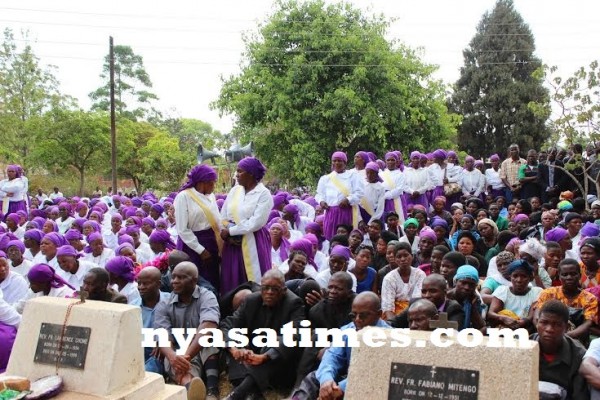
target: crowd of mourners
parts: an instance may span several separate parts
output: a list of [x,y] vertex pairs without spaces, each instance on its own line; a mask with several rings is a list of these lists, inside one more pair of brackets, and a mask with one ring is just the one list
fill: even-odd
[[[380,160],[374,153],[359,151],[350,170],[346,153],[333,152],[330,172],[319,179],[315,192],[270,190],[262,183],[267,168],[255,157],[245,157],[237,165],[236,184],[227,194],[214,194],[218,173],[206,163],[193,166],[179,190],[159,199],[151,191],[135,197],[96,191],[91,198],[65,197],[56,187],[51,194],[29,193],[29,184],[20,165],[9,165],[0,186],[0,370],[4,372],[28,299],[43,296],[77,298],[140,306],[144,328],[195,328],[199,331],[184,355],[177,354],[175,346],[145,349],[145,370],[162,374],[168,382],[186,386],[189,399],[235,399],[260,398],[271,388],[295,399],[334,399],[343,397],[351,352],[349,346],[333,347],[261,346],[254,330],[267,327],[278,332],[286,324],[309,320],[311,328],[359,330],[367,326],[428,330],[443,312],[459,331],[470,327],[486,334],[487,328],[524,328],[540,346],[539,368],[540,392],[566,399],[594,399],[600,389],[600,331],[597,308],[600,295],[600,201],[596,196],[594,181],[585,182],[586,176],[597,176],[600,169],[595,153],[574,145],[569,152],[555,148],[539,153],[530,149],[523,160],[518,145],[511,145],[504,160],[496,154],[483,161],[467,156],[461,164],[455,152],[439,149],[429,154],[410,153],[406,166],[400,151],[387,152]],[[246,346],[204,347],[199,343],[204,328],[220,329],[226,341],[239,341],[238,329],[247,328],[249,341]],[[219,376],[225,372],[234,389],[228,393],[219,393]]]

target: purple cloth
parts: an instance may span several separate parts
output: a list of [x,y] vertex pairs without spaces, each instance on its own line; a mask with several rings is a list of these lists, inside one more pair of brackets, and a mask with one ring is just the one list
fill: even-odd
[[384,160],[388,161],[387,160],[392,158],[396,160],[397,163],[398,161],[398,155],[394,152],[393,151],[385,154]]
[[436,149],[432,154],[434,158],[446,159],[447,157],[447,153],[442,149]]
[[347,247],[339,245],[335,245],[337,246],[334,246],[330,253],[330,256],[340,256],[344,258],[348,261],[351,257],[351,250]]
[[130,225],[125,228],[125,235],[138,234],[140,233],[140,228],[136,225]]
[[[248,281],[241,246],[230,244],[226,242],[223,249],[222,266],[220,292],[224,294],[229,292],[241,284]],[[257,255],[259,260],[261,275],[263,275],[272,268],[271,253],[271,244],[269,231],[264,227],[253,233],[255,238]],[[255,278],[260,282],[260,277]]]
[[0,373],[4,373],[6,369],[12,350],[16,336],[17,331],[16,327],[0,323]]
[[422,238],[428,238],[434,242],[435,244],[437,241],[437,237],[435,233],[432,229],[433,228],[425,227],[419,232],[419,237]]
[[14,246],[18,248],[22,255],[24,253],[26,249],[22,241],[18,240],[12,240],[7,243],[7,251],[10,247]]
[[156,221],[156,229],[159,230],[166,230],[168,226],[167,220],[163,218],[158,218]]
[[337,151],[332,154],[331,158],[332,162],[334,159],[338,159],[342,160],[347,163],[347,156],[344,152],[338,151]]
[[39,228],[41,230],[46,221],[46,218],[40,217],[34,217],[31,222],[32,222],[38,226],[38,230]]
[[16,213],[10,213],[5,217],[5,221],[11,220],[12,221],[17,225],[19,224],[20,218],[18,214]]
[[352,208],[350,207],[342,208],[338,206],[331,206],[326,212],[324,217],[323,224],[324,235],[327,240],[331,240],[332,237],[336,234],[336,230],[337,226],[341,224],[352,225]]
[[128,282],[133,282],[135,278],[134,274],[135,266],[133,261],[129,257],[121,256],[116,256],[109,260],[108,260],[105,267],[107,271],[116,275],[124,279]]
[[261,181],[267,171],[266,167],[256,158],[252,157],[247,157],[238,162],[238,168],[242,169],[254,177],[257,181]]
[[45,234],[42,240],[47,239],[51,241],[57,248],[66,244],[68,244],[62,235],[56,232],[52,232]]
[[308,262],[311,265],[318,271],[318,267],[315,262],[314,259],[313,245],[310,240],[305,238],[301,238],[291,243],[290,247],[290,251],[300,250],[306,254]]
[[292,229],[294,229],[298,230],[298,228],[301,222],[300,214],[299,213],[299,209],[296,205],[292,204],[287,204],[283,209],[283,211],[288,213],[291,214],[294,219],[294,223],[292,227]]
[[177,249],[186,253],[190,257],[190,261],[194,263],[198,269],[198,272],[201,277],[207,280],[218,290],[220,285],[220,275],[219,270],[220,260],[218,254],[218,244],[213,230],[210,228],[206,230],[193,232],[199,242],[211,255],[211,259],[207,262],[202,260],[197,252],[188,247],[179,237],[177,241]]
[[43,231],[39,229],[29,229],[31,230],[27,230],[24,234],[24,238],[36,241],[38,243],[40,243],[44,235]]
[[130,235],[126,234],[120,234],[118,237],[118,244],[121,245],[125,243],[129,243],[132,245],[134,245],[134,241],[132,237]]
[[164,244],[167,249],[171,249],[171,250],[176,248],[176,244],[172,241],[169,233],[165,230],[154,230],[150,236],[149,237],[149,241],[152,242],[160,243]]
[[410,194],[405,193],[403,196],[404,199],[406,204],[406,207],[404,208],[405,212],[408,212],[408,207],[411,205],[415,206],[416,205],[422,205],[427,210],[429,206],[429,204],[427,198],[426,193],[421,195],[414,199],[412,198]]
[[57,223],[53,220],[49,219],[45,221],[44,225],[49,224],[51,224],[53,229],[53,232],[58,232],[59,230]]
[[355,157],[360,157],[363,161],[365,166],[370,160],[369,156],[366,152],[362,151],[358,151],[355,155]]
[[129,242],[122,242],[115,250],[115,255],[120,256],[123,249],[127,248],[131,249],[134,253],[135,255],[135,249],[133,243]]
[[87,220],[86,218],[75,218],[75,220],[72,226],[75,225],[79,227],[81,231],[83,228],[83,224],[88,221]]
[[164,211],[164,210],[163,206],[157,203],[158,204],[153,204],[150,209],[155,211],[160,215],[162,215]]
[[8,210],[8,214],[14,213],[18,213],[18,211],[23,211],[27,212],[27,204],[25,200],[21,200],[23,201],[10,201],[9,204]]
[[288,203],[287,198],[287,193],[283,192],[281,192],[272,196],[273,202],[273,209],[277,209],[277,210],[282,206],[280,205],[284,205]]
[[491,155],[489,159],[491,160],[489,161],[499,161],[500,159],[500,157],[496,154],[492,154],[494,155]]
[[83,238],[83,236],[81,232],[75,229],[70,229],[65,233],[64,237],[67,241],[76,240],[82,240]]
[[590,222],[586,222],[581,229],[581,235],[585,237],[592,237],[599,236],[600,234],[600,226],[594,223]]
[[149,225],[153,228],[157,227],[156,226],[156,224],[154,220],[150,217],[147,217],[142,219],[142,226],[143,224],[147,224]]
[[71,256],[77,258],[81,256],[79,253],[73,246],[69,245],[64,245],[60,247],[59,247],[57,251],[56,256]]
[[84,229],[87,226],[92,228],[93,232],[95,233],[99,233],[101,232],[101,228],[99,224],[95,221],[91,220],[90,221],[86,221],[83,225]]
[[546,233],[545,238],[546,241],[560,242],[562,240],[568,237],[569,235],[568,231],[562,228],[558,227],[552,229]]
[[75,288],[58,275],[55,272],[54,268],[46,264],[36,264],[28,271],[27,277],[30,282],[46,283],[50,283],[51,287],[56,288],[66,286],[74,290],[76,290]]

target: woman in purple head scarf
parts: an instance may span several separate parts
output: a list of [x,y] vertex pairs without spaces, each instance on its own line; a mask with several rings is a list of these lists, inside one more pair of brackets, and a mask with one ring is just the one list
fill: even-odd
[[385,190],[384,214],[392,211],[398,214],[402,225],[406,217],[406,207],[405,200],[403,196],[405,183],[403,174],[398,167],[399,163],[398,155],[394,152],[389,152],[385,154],[385,160],[386,168],[379,173],[379,174],[382,179],[382,184]]
[[270,223],[269,230],[271,241],[271,256],[273,268],[278,268],[282,262],[287,261],[290,244],[289,240],[284,236],[284,228],[281,223],[273,221],[275,222]]
[[462,181],[461,179],[462,192],[465,199],[472,197],[480,198],[480,196],[483,192],[485,188],[485,178],[481,171],[475,168],[474,169],[475,159],[471,156],[467,156],[465,159],[465,166],[462,173]]
[[20,210],[27,212],[27,182],[23,179],[21,166],[16,165],[9,165],[6,170],[6,174],[7,178],[0,181],[0,210],[5,216],[11,213],[15,213]]
[[131,305],[141,305],[141,298],[137,287],[134,283],[135,279],[135,264],[131,258],[124,256],[115,256],[107,262],[105,267],[109,274],[109,281],[113,288],[114,289],[127,298],[127,303]]
[[221,219],[214,195],[214,191],[218,176],[213,168],[204,164],[198,164],[192,168],[188,174],[188,180],[181,188],[174,201],[174,211],[178,236],[177,243],[177,249],[182,251],[189,255],[191,261],[197,266],[200,276],[208,281],[218,290],[220,283],[220,277],[219,270],[222,242],[220,237]]
[[271,260],[271,244],[269,232],[266,226],[269,214],[273,207],[273,200],[269,191],[261,182],[266,172],[266,167],[257,159],[250,156],[241,160],[238,164],[236,175],[237,185],[230,190],[221,212],[222,219],[228,225],[221,229],[220,235],[224,242],[222,262],[222,269],[220,290],[223,295],[246,281],[260,282],[262,275],[272,267]]
[[496,154],[492,154],[489,159],[491,166],[490,168],[486,169],[484,174],[487,187],[488,194],[491,194],[494,199],[500,196],[504,196],[505,190],[505,186],[500,176],[500,157]]
[[428,174],[428,168],[421,168],[421,153],[414,151],[410,155],[411,165],[405,169],[404,174],[405,181],[404,194],[406,207],[405,209],[408,213],[408,209],[417,205],[421,205],[427,209],[428,209],[429,203],[427,197],[427,191],[432,188],[432,184]]
[[346,170],[347,158],[345,153],[337,151],[331,156],[332,168],[333,171],[329,174],[322,176],[319,180],[315,197],[320,206],[325,212],[323,224],[324,226],[324,235],[328,240],[335,235],[337,226],[341,224],[350,225],[357,229],[360,219],[359,204],[364,194],[364,179],[354,172]]
[[350,170],[353,171],[360,175],[362,178],[366,180],[366,173],[365,168],[368,163],[371,162],[369,155],[364,151],[359,151],[355,154],[354,159],[354,168]]

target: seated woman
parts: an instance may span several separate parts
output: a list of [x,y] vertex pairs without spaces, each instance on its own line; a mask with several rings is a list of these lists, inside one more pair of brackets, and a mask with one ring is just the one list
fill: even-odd
[[4,251],[0,250],[0,292],[2,293],[4,301],[10,304],[15,304],[26,296],[27,290],[29,285],[27,281],[24,277],[10,269],[9,264],[9,260]]
[[[591,293],[580,288],[581,272],[579,264],[575,259],[566,258],[559,263],[559,274],[562,286],[548,288],[543,290],[540,294],[535,310],[539,310],[545,302],[554,299],[558,300],[569,307],[570,315],[570,329],[566,334],[572,338],[577,339],[585,345],[589,340],[589,332],[593,324],[597,324],[598,320],[598,302],[595,296]],[[535,320],[536,325],[539,317],[538,312],[536,311]]]
[[370,291],[375,292],[377,288],[377,271],[371,267],[374,252],[372,246],[362,245],[358,248],[355,259],[356,263],[354,268],[351,272],[356,276],[357,282],[357,294],[366,291]]
[[[450,242],[454,250],[458,248],[459,235],[464,232],[470,232],[475,240],[474,244],[480,238],[480,234],[475,230],[475,221],[473,217],[468,214],[464,214],[460,219],[460,224],[457,230],[455,225],[453,227]],[[455,211],[458,212],[459,208]]]
[[289,267],[288,271],[284,275],[285,281],[287,282],[293,280],[301,279],[305,279],[309,277],[305,272],[305,268],[308,263],[308,258],[306,254],[301,250],[291,250],[287,261]]
[[499,232],[496,223],[490,219],[486,218],[482,218],[477,224],[478,231],[481,236],[477,241],[476,248],[476,252],[481,255],[485,257],[488,251],[496,245]]
[[398,267],[386,275],[383,280],[381,292],[383,318],[389,320],[400,313],[407,308],[411,299],[421,297],[421,289],[422,283],[425,278],[425,273],[417,268],[412,268],[412,263],[413,259],[412,250],[408,243],[399,243],[395,249],[395,256]]
[[446,221],[438,217],[433,217],[430,224],[431,229],[435,232],[436,236],[435,246],[446,246],[449,252],[452,248],[452,245],[451,245],[448,237],[449,229],[448,225]]
[[377,277],[377,289],[376,293],[381,296],[381,289],[383,281],[383,278],[397,267],[395,256],[395,247],[401,242],[394,240],[388,243],[386,250],[386,259],[388,264],[378,271],[377,272],[378,276]]
[[283,237],[283,228],[282,224],[273,221],[269,228],[269,232],[271,240],[271,259],[273,268],[277,268],[282,262],[288,258],[288,250],[290,243],[287,238]]
[[497,288],[501,286],[511,286],[510,276],[507,272],[509,264],[515,260],[514,254],[507,251],[502,251],[489,262],[488,275],[482,285],[481,290],[482,298],[486,304],[490,305],[493,299],[492,295]]
[[536,238],[530,238],[519,246],[519,258],[528,262],[534,269],[534,280],[532,283],[536,286],[543,288],[552,287],[552,280],[545,269],[540,264],[546,251],[545,246],[541,244]]
[[511,286],[500,285],[493,293],[493,297],[491,305],[487,315],[488,322],[495,326],[507,327],[511,329],[525,328],[531,332],[534,330],[533,321],[533,305],[538,298],[543,289],[537,286],[529,287],[534,278],[535,267],[531,265],[525,260],[515,260],[509,264],[507,272],[510,276]]
[[15,309],[20,313],[22,313],[26,303],[26,301],[32,298],[46,296],[53,297],[66,298],[73,297],[76,291],[76,289],[58,275],[52,267],[46,264],[35,264],[29,271],[27,275],[30,285],[30,287],[25,298],[15,305]]
[[562,284],[559,277],[558,268],[559,263],[565,258],[565,253],[559,243],[550,241],[545,242],[546,249],[547,249],[544,255],[543,263],[542,265],[550,277],[552,281],[552,286],[561,286]]
[[454,278],[459,267],[467,263],[466,257],[459,252],[452,251],[443,256],[440,269],[440,273],[447,281],[449,289],[454,287]]
[[404,235],[398,240],[402,243],[406,243],[410,245],[412,254],[417,254],[419,247],[419,242],[420,238],[417,235],[419,223],[416,218],[410,218],[405,221],[403,226],[404,230]]
[[465,230],[458,235],[457,246],[457,251],[465,256],[473,256],[478,260],[479,264],[478,269],[479,277],[483,277],[487,276],[487,271],[488,267],[487,263],[483,257],[475,251],[475,248],[477,239],[471,231]]
[[435,232],[429,227],[424,227],[421,231],[419,235],[419,249],[414,257],[413,264],[412,266],[416,268],[422,265],[430,264],[431,260],[431,256],[435,243],[437,239]]

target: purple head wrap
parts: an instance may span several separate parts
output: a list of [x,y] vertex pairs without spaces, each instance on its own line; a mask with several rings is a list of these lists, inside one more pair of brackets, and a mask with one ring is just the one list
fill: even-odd
[[428,160],[429,159],[428,154],[425,154],[421,153],[420,155],[420,159],[421,161],[426,160]]
[[33,209],[35,210],[30,210],[30,216],[32,219],[36,217],[40,217],[44,219],[46,218],[46,212],[43,210],[37,209]]
[[398,157],[396,153],[397,152],[387,152],[385,155],[384,160],[386,160],[386,161],[391,158],[395,159],[397,163],[398,161]]
[[355,159],[357,156],[360,157],[363,161],[365,166],[370,160],[368,154],[364,151],[358,151],[355,155]]
[[530,220],[529,219],[529,217],[525,214],[518,214],[513,217],[513,222],[518,223],[522,221]]
[[[51,224],[53,228],[53,232],[58,232],[59,230],[57,223],[53,220],[51,219],[47,219],[44,223],[44,225],[49,223],[50,224]],[[43,226],[42,227],[43,229]]]
[[410,159],[412,160],[414,158],[419,158],[420,160],[421,154],[419,151],[414,151],[410,153]]
[[562,228],[558,227],[552,229],[546,233],[545,238],[546,241],[560,242],[564,239],[569,236],[569,235],[568,231]]
[[[430,223],[430,226],[432,229],[436,227],[442,227],[447,230],[449,229],[449,227],[447,221],[442,218],[436,216],[436,217],[433,218]],[[433,241],[435,242],[437,239]]]
[[384,161],[379,159],[378,159],[375,161],[379,168],[382,170],[386,168],[386,165]]
[[300,224],[301,220],[299,212],[299,208],[296,205],[292,204],[287,204],[283,209],[283,211],[288,213],[291,214],[294,219],[294,225],[295,229],[298,229]]
[[86,204],[82,202],[78,202],[75,207],[75,211],[78,212],[82,209],[86,209],[88,208]]
[[56,256],[71,256],[77,258],[81,256],[73,246],[69,245],[64,245],[60,247],[57,250]]
[[220,212],[222,209],[223,205],[225,201],[224,199],[217,199],[216,202],[217,206]]
[[23,243],[19,240],[10,240],[7,244],[6,248],[7,250],[11,247],[14,246],[18,248],[21,253],[24,253],[26,249]]
[[6,169],[7,173],[9,171],[14,171],[15,173],[15,178],[18,178],[22,176],[22,167],[19,165],[8,165]]
[[367,154],[369,158],[370,161],[375,161],[377,159],[377,155],[373,152],[367,152]]
[[101,232],[101,228],[99,224],[95,221],[91,220],[90,221],[86,221],[83,225],[84,229],[87,226],[92,228],[93,232]]
[[30,282],[46,283],[50,283],[51,287],[55,288],[59,288],[63,286],[67,286],[72,289],[76,290],[75,288],[55,273],[55,270],[50,266],[46,264],[36,264],[28,271],[27,277]]
[[31,222],[32,222],[41,230],[46,221],[46,218],[38,217],[34,217],[36,218],[33,218]]
[[273,204],[273,209],[279,209],[280,206],[288,203],[287,198],[287,193],[283,192],[280,192],[272,196],[274,205]]
[[238,165],[239,168],[245,171],[254,177],[256,181],[261,181],[267,171],[266,167],[256,158],[252,157],[246,157],[239,162]]
[[120,234],[118,238],[118,244],[121,245],[125,243],[129,243],[132,245],[134,245],[134,241],[132,237],[130,235],[126,234]]
[[379,172],[380,169],[379,166],[376,162],[370,162],[366,165],[365,169],[371,170],[377,172]]
[[153,228],[155,228],[156,224],[154,220],[152,218],[148,217],[142,219],[142,224],[147,224],[151,226]]
[[138,210],[142,210],[137,208],[132,206],[133,207],[127,207],[125,208],[123,213],[124,213],[125,218],[129,218],[135,216],[136,216]]
[[500,157],[496,154],[492,154],[494,155],[491,155],[489,159],[491,160],[489,161],[499,161],[500,159]]
[[447,157],[447,153],[442,149],[436,149],[432,154],[434,158],[446,159]]
[[83,236],[81,232],[75,229],[70,229],[65,233],[64,237],[67,241],[76,240],[82,240],[83,238]]
[[56,232],[51,232],[46,234],[45,234],[42,240],[47,239],[53,243],[57,248],[64,245],[68,243],[61,234],[60,234]]
[[123,249],[127,248],[134,252],[135,255],[135,249],[133,244],[129,242],[123,242],[125,243],[121,243],[115,250],[115,254],[116,256],[120,256]]
[[466,156],[465,161],[465,165],[468,162],[473,162],[476,160],[471,156]]
[[138,236],[140,232],[140,228],[136,225],[130,225],[125,228],[125,234],[127,235],[136,234],[137,232]]
[[581,236],[588,237],[595,237],[600,235],[600,226],[594,223],[590,222],[586,222],[583,226],[580,231],[581,232]]
[[479,160],[475,160],[474,165],[476,167],[485,165],[484,164],[484,162],[483,161],[478,159]]
[[332,154],[331,158],[332,162],[334,159],[338,159],[342,160],[347,163],[347,156],[344,152],[338,151],[337,151]]
[[424,227],[419,233],[419,237],[422,239],[423,238],[428,238],[433,241],[434,245],[436,243],[437,239],[437,237],[435,233],[432,229],[428,227]]
[[290,247],[290,251],[296,251],[296,250],[304,252],[307,255],[308,263],[315,267],[318,271],[318,268],[314,261],[314,257],[313,246],[310,240],[305,238],[301,238],[291,243]]
[[124,279],[128,282],[134,282],[134,271],[135,267],[134,263],[130,258],[123,256],[115,256],[107,262],[105,267],[107,271],[116,275]]
[[15,213],[11,213],[7,215],[5,221],[11,220],[12,221],[18,226],[20,219],[19,215]]
[[138,197],[135,197],[131,199],[131,205],[137,208],[137,207],[141,207],[143,201],[142,199]]
[[163,230],[156,230],[154,231],[153,231],[149,238],[150,243],[151,242],[155,242],[164,244],[166,248],[171,249],[175,249],[176,246],[171,239],[170,235],[167,231]]
[[349,248],[344,246],[338,245],[337,245],[330,251],[330,256],[338,256],[343,257],[347,262],[351,257],[351,252]]
[[157,203],[151,206],[151,210],[157,211],[156,212],[160,215],[162,215],[164,211],[164,210],[163,206]]
[[168,223],[166,219],[162,218],[158,218],[156,221],[156,229],[161,229],[162,226],[162,229],[166,229],[168,227]]
[[27,230],[24,234],[24,238],[27,239],[37,241],[35,242],[40,243],[44,235],[43,231],[39,229],[29,229],[31,230]]

